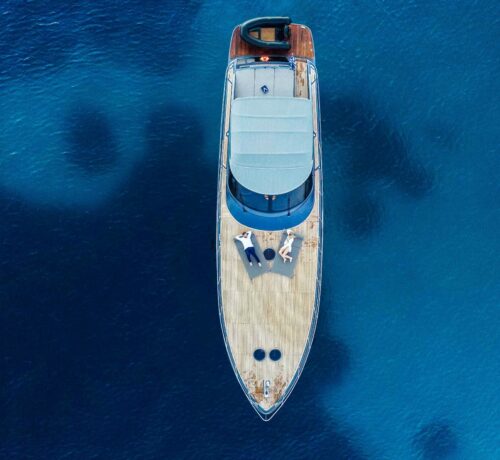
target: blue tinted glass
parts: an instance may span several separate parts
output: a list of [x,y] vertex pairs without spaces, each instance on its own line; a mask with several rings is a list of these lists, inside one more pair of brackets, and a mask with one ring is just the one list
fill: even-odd
[[285,194],[271,195],[265,195],[256,193],[242,186],[234,177],[230,171],[229,176],[229,188],[233,196],[242,204],[248,208],[253,209],[257,211],[270,213],[287,211],[297,206],[306,200],[312,190],[313,180],[312,173],[304,183],[297,188]]

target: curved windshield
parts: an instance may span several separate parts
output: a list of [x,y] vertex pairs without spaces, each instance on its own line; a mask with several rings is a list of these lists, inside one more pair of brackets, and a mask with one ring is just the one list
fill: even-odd
[[260,212],[271,213],[275,213],[287,211],[297,206],[306,200],[312,189],[313,180],[312,173],[304,183],[295,189],[285,194],[272,195],[260,194],[252,191],[242,186],[234,177],[229,170],[229,188],[232,195],[242,204],[246,207]]

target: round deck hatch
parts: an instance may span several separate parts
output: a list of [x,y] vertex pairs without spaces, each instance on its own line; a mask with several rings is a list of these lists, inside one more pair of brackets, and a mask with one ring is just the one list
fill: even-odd
[[273,349],[269,354],[270,359],[274,361],[278,361],[281,357],[281,351],[277,349]]
[[263,252],[265,259],[269,261],[274,259],[276,254],[275,250],[271,248],[268,248],[263,251]]
[[262,349],[256,349],[253,354],[254,358],[258,361],[262,361],[265,357],[265,351]]

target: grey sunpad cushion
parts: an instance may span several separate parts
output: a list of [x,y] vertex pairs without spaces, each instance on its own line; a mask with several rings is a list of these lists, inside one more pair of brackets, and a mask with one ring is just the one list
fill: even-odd
[[285,242],[287,235],[285,231],[282,235],[279,246],[276,256],[273,262],[272,271],[283,275],[291,278],[293,277],[298,258],[303,241],[303,238],[296,235],[292,245],[292,251],[288,255],[293,258],[292,262],[286,261],[288,262],[284,263],[282,258],[278,252],[281,248]]
[[255,249],[255,251],[262,264],[260,268],[252,256],[252,261],[253,265],[251,267],[248,262],[246,254],[244,250],[243,245],[239,240],[233,239],[243,264],[250,278],[253,279],[269,271],[267,262],[265,259],[259,244],[253,233],[251,239]]

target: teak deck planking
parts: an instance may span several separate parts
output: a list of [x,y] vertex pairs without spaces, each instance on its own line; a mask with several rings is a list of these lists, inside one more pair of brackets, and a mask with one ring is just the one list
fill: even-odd
[[295,75],[294,96],[297,97],[309,98],[309,90],[308,73],[307,68],[308,70],[307,62],[303,61],[297,61],[295,65]]
[[[233,32],[229,55],[230,59],[245,56],[256,56],[277,55],[300,57],[312,60],[314,60],[314,47],[312,34],[309,28],[300,24],[290,24],[290,40],[291,47],[289,50],[273,49],[264,49],[256,47],[244,41],[240,35],[240,26],[236,27]],[[268,39],[267,35],[262,37]]]
[[[310,332],[315,325],[319,245],[321,226],[321,187],[315,187],[315,201],[313,209],[307,220],[292,230],[304,238],[293,278],[289,278],[270,272],[251,280],[247,274],[233,241],[236,235],[247,229],[233,218],[225,203],[226,187],[228,137],[224,134],[221,146],[221,165],[219,183],[220,204],[219,217],[219,234],[221,307],[228,344],[237,370],[251,397],[265,410],[272,408],[284,395],[297,373],[301,372],[301,361],[304,353],[308,352]],[[263,249],[270,247],[277,251],[282,232],[263,231],[252,229]],[[231,81],[234,76],[232,69],[228,74],[226,97],[224,133],[228,133],[231,102]],[[320,184],[320,151],[319,136],[315,136],[314,146],[316,184]],[[319,128],[316,113],[317,85],[312,85],[311,99],[314,110],[314,132],[318,133]],[[274,347],[282,351],[282,358],[276,362],[269,359],[268,354]],[[256,348],[265,349],[267,358],[259,362],[254,359],[253,353]],[[271,381],[269,397],[265,398],[263,386],[266,379]],[[311,67],[311,78],[315,78],[315,70]],[[266,270],[267,262],[263,260],[262,270]]]

